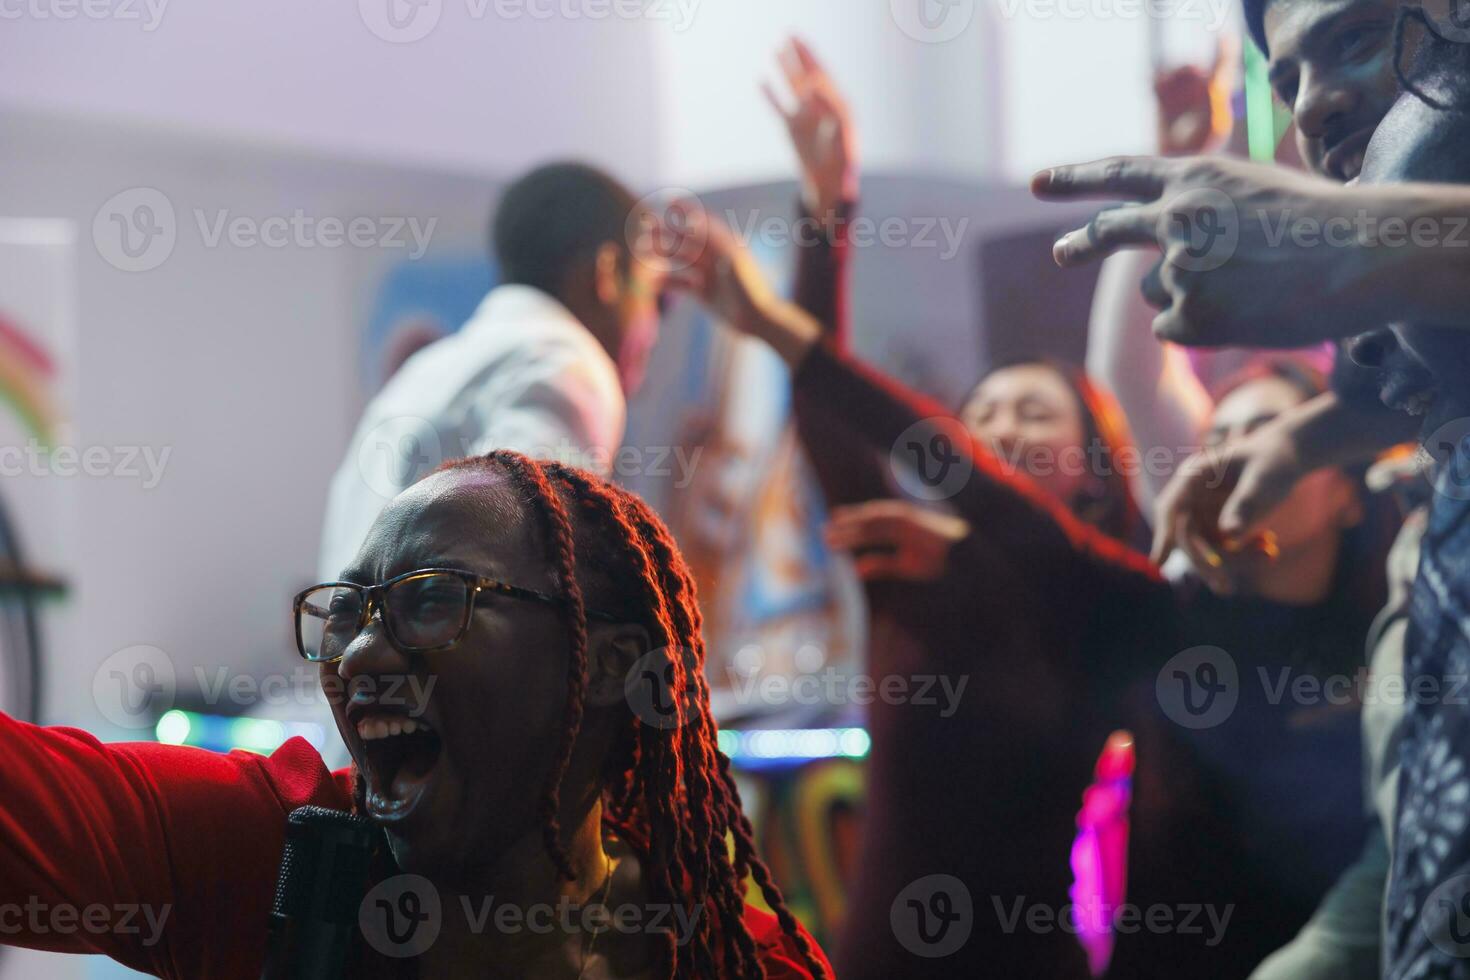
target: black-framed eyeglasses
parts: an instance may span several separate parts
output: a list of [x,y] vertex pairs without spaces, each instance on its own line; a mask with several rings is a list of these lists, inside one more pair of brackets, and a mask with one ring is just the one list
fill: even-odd
[[[408,572],[371,587],[345,582],[322,583],[300,592],[293,601],[296,639],[300,655],[311,662],[331,663],[341,659],[348,647],[370,621],[375,610],[379,610],[389,640],[402,652],[431,653],[452,647],[461,640],[469,628],[477,596],[482,592],[565,607],[569,604],[567,598],[507,584],[460,569],[430,568]],[[624,618],[589,608],[586,617],[616,622]]]

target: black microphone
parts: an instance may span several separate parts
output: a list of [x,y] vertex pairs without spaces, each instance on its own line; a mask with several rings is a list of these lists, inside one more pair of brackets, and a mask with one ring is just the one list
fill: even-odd
[[269,924],[263,980],[336,980],[345,976],[346,962],[358,930],[359,908],[364,897],[376,831],[371,821],[348,812],[306,805],[293,811],[288,817],[286,840]]

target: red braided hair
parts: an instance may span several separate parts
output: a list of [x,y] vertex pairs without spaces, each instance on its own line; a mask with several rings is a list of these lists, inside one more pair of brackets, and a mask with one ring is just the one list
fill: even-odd
[[654,651],[662,651],[676,717],[670,725],[653,725],[629,711],[628,726],[608,760],[604,776],[604,799],[610,818],[638,832],[648,844],[647,879],[662,894],[715,913],[697,917],[694,935],[681,947],[670,940],[667,952],[670,978],[765,977],[756,945],[744,923],[745,876],[751,874],[781,926],[800,951],[813,976],[825,980],[826,971],[788,908],[767,867],[756,854],[752,826],[743,811],[728,759],[719,749],[704,671],[705,652],[693,578],[668,529],[644,501],[590,473],[504,451],[447,462],[439,469],[505,472],[535,511],[548,543],[548,556],[566,603],[571,659],[563,730],[555,764],[542,791],[540,810],[547,850],[566,877],[573,876],[560,843],[556,816],[561,786],[582,721],[588,678],[586,614],[579,570],[617,591],[608,604],[648,630]]

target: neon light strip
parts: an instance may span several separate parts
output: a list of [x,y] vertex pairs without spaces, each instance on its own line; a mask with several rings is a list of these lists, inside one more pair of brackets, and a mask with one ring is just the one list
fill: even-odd
[[861,759],[867,756],[871,743],[868,733],[862,728],[823,729],[721,730],[718,735],[720,749],[736,764],[753,765],[800,762],[831,758]]
[[1244,77],[1247,137],[1250,158],[1258,162],[1272,162],[1275,158],[1277,139],[1275,131],[1276,126],[1273,97],[1267,77],[1267,59],[1251,39],[1244,46]]
[[[291,737],[301,736],[320,750],[326,744],[323,727],[315,723],[282,722],[269,719],[223,716],[173,709],[160,717],[155,727],[155,737],[160,743],[192,746],[222,752],[238,749],[269,754]],[[861,759],[866,757],[870,748],[870,737],[862,727],[830,729],[726,730],[719,731],[719,746],[733,762],[744,764],[792,763],[831,758]]]
[[314,723],[284,722],[263,718],[221,716],[173,709],[162,715],[155,726],[155,739],[164,744],[192,746],[218,752],[226,752],[239,749],[268,755],[290,738],[299,736],[304,738],[320,751],[325,747],[325,733],[322,726]]

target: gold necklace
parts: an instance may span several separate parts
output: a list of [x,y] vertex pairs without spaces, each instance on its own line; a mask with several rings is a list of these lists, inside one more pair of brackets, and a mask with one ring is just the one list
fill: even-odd
[[[607,856],[607,869],[605,882],[602,889],[602,896],[599,904],[606,908],[606,904],[610,891],[616,868],[616,864],[611,857]],[[582,980],[591,957],[595,949],[595,946],[599,933],[594,930],[583,954],[577,980]]]

